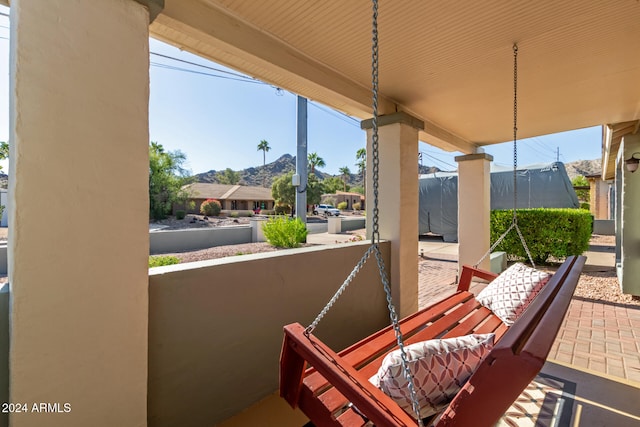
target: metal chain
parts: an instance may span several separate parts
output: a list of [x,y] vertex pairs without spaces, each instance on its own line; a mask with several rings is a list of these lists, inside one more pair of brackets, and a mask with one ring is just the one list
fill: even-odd
[[420,414],[420,406],[417,397],[413,376],[409,368],[407,356],[404,343],[403,335],[400,328],[398,317],[395,307],[392,301],[392,295],[389,281],[385,272],[386,270],[378,244],[375,244],[375,255],[386,296],[388,310],[390,319],[395,335],[400,352],[403,375],[407,381],[407,385],[412,403],[412,409],[416,417],[419,427],[423,427],[423,423]]
[[314,320],[304,331],[308,337],[350,284],[366,262],[370,255],[374,251],[379,272],[385,293],[390,320],[395,334],[397,343],[400,350],[403,373],[407,381],[413,409],[419,427],[424,426],[420,413],[420,408],[412,374],[408,366],[408,361],[397,313],[393,304],[391,288],[382,256],[379,247],[380,238],[379,225],[379,148],[378,125],[378,64],[379,66],[377,21],[378,15],[378,0],[372,0],[373,8],[372,37],[372,90],[373,98],[372,105],[373,109],[372,144],[372,151],[374,202],[372,225],[372,238],[371,245],[334,295]]
[[354,268],[350,274],[345,280],[338,290],[333,296],[311,324],[305,329],[305,333],[308,337],[313,331],[342,294],[350,284],[354,278],[364,265],[371,254],[374,250],[376,246],[371,245]]
[[517,224],[517,217],[516,213],[517,205],[517,134],[517,85],[518,81],[517,58],[518,49],[517,44],[513,44],[514,64],[514,68],[513,72],[514,80],[514,90],[513,113],[513,173],[514,193],[513,216],[512,220],[514,224]]
[[518,64],[517,62],[518,48],[517,44],[513,44],[514,63],[513,74],[514,93],[513,108],[513,188],[514,198],[512,214],[512,223],[475,265],[473,267],[478,267],[490,254],[501,243],[511,230],[515,228],[533,268],[535,268],[535,264],[527,244],[517,222],[517,172],[518,159],[517,154],[517,133],[518,105],[517,101],[518,73]]
[[385,291],[391,324],[392,324],[400,351],[403,373],[407,381],[413,409],[419,426],[423,427],[414,381],[408,366],[407,356],[405,351],[403,335],[400,329],[398,318],[392,299],[391,289],[382,257],[379,248],[380,237],[379,228],[379,147],[378,124],[378,98],[379,88],[378,84],[379,64],[378,14],[378,0],[372,0],[373,13],[372,20],[372,105],[373,112],[372,127],[372,154],[374,199],[372,237],[372,244],[375,248],[375,254],[381,279]]
[[379,58],[377,18],[378,18],[378,5],[377,0],[373,0],[373,14],[372,37],[372,107],[373,111],[372,128],[372,148],[373,154],[372,158],[373,174],[372,176],[374,199],[372,233],[372,245],[380,241],[379,226],[379,189],[378,185],[379,177],[379,149],[378,126],[378,72]]

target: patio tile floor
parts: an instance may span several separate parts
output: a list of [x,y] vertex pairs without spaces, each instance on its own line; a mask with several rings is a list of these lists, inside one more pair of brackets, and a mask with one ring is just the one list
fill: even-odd
[[[534,425],[538,426],[565,425],[572,419],[571,425],[593,425],[595,419],[602,420],[600,425],[640,425],[640,405],[624,403],[629,399],[633,402],[640,402],[640,307],[574,297],[542,372],[523,393],[501,420],[499,426]],[[419,304],[420,308],[437,301],[455,292],[457,269],[455,244],[443,251],[443,246],[420,242],[423,255],[419,260]],[[476,294],[484,285],[478,284],[470,289]],[[562,405],[572,408],[568,413],[560,414]],[[584,395],[593,395],[594,402],[585,402]],[[597,264],[602,268],[602,259],[596,259]],[[607,390],[605,394],[598,394],[598,389]]]

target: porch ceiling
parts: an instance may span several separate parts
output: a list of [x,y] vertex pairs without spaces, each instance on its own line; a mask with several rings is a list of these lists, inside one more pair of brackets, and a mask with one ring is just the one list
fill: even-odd
[[[640,4],[635,0],[567,0],[455,2],[416,0],[399,1],[381,0],[379,12],[381,112],[407,111],[425,122],[422,140],[445,149],[472,152],[476,146],[503,142],[512,138],[513,42],[519,44],[519,137],[528,137],[602,124],[625,122],[640,119]],[[151,26],[152,36],[363,119],[370,117],[371,4],[369,0],[286,0],[258,2],[251,0],[165,0],[165,8]]]

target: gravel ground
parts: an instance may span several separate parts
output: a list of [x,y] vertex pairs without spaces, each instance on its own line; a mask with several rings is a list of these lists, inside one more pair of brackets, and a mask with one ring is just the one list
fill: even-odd
[[277,251],[278,249],[265,242],[259,243],[251,243],[213,247],[196,251],[162,254],[167,255],[175,256],[180,259],[182,263],[207,260],[240,255],[251,254],[256,253]]
[[[590,299],[631,305],[640,306],[640,298],[625,294],[621,292],[615,269],[615,267],[611,267],[603,271],[585,271],[582,274],[575,292],[574,296]],[[615,236],[593,235],[590,241],[591,246],[602,246],[615,247]]]
[[188,214],[184,219],[178,220],[173,216],[170,217],[164,220],[155,221],[149,225],[151,225],[156,227],[160,225],[162,230],[174,230],[190,228],[209,228],[213,227],[238,225],[250,223],[250,217],[244,217],[233,218],[229,217],[207,217],[202,215]]

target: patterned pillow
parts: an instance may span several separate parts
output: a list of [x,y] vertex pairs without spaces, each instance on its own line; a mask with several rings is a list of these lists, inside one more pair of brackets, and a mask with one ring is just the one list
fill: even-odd
[[502,273],[477,295],[478,302],[490,310],[508,326],[512,325],[516,319],[520,316],[539,292],[552,276],[551,274],[528,267],[521,263],[516,263],[511,266]]
[[[470,335],[457,338],[437,339],[416,343],[405,347],[409,369],[413,376],[416,393],[421,409],[420,413],[421,417],[427,417],[437,413],[447,405],[469,378],[483,359],[493,347],[494,334]],[[368,380],[398,403],[405,411],[413,415],[412,404],[407,381],[403,374],[400,350],[395,350],[385,357],[377,374]]]

